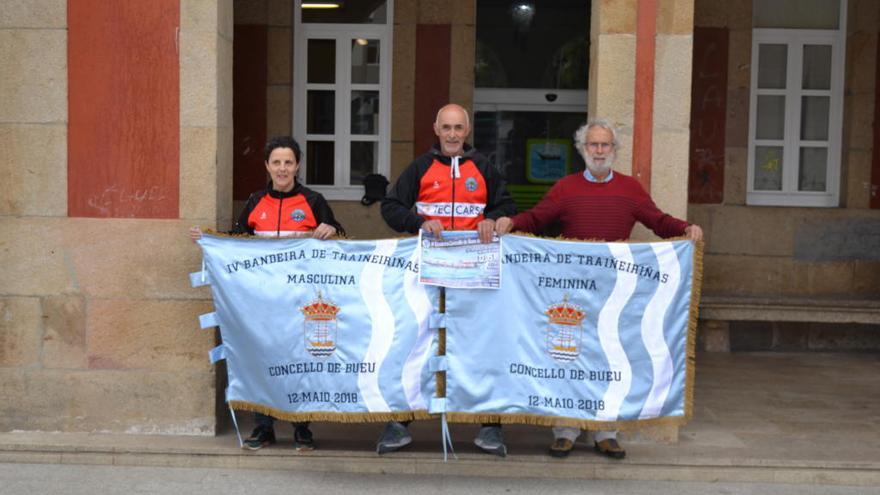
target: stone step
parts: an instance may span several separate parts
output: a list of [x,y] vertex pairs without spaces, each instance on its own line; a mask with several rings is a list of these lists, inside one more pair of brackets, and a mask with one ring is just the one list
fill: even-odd
[[503,459],[476,452],[467,441],[458,447],[461,452],[445,461],[436,444],[417,442],[402,451],[380,456],[370,451],[352,449],[350,442],[326,441],[318,451],[298,453],[280,444],[254,452],[240,450],[233,436],[213,437],[190,437],[25,433],[0,433],[0,462],[111,465],[166,467],[264,469],[288,469],[293,471],[392,474],[605,480],[790,483],[826,485],[880,486],[880,462],[877,458],[858,461],[816,461],[762,457],[759,452],[750,457],[728,449],[681,449],[674,445],[628,444],[628,458],[618,461],[597,456],[584,441],[578,443],[574,452],[566,459],[554,459],[542,454],[537,446]]

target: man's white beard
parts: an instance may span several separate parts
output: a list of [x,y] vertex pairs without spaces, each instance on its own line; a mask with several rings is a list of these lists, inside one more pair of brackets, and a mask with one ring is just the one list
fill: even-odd
[[605,175],[610,172],[616,159],[616,153],[606,156],[604,161],[601,165],[594,162],[593,158],[589,155],[585,156],[585,162],[592,175]]

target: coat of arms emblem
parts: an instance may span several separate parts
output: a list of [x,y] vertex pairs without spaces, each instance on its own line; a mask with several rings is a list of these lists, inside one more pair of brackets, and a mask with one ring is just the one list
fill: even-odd
[[300,309],[304,316],[304,325],[305,343],[307,351],[314,356],[319,358],[328,357],[336,350],[337,330],[337,315],[340,308],[331,301],[323,299],[319,291],[317,298],[307,304]]
[[578,357],[583,333],[582,323],[586,314],[580,307],[569,302],[566,296],[562,302],[549,306],[545,312],[548,317],[548,323],[546,339],[547,351],[554,360],[562,362],[574,361]]

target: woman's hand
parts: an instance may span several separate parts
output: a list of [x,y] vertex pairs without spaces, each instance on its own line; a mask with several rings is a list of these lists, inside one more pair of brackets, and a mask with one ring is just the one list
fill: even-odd
[[193,242],[197,242],[202,236],[202,232],[199,226],[192,226],[189,230],[189,235],[192,241]]
[[337,229],[333,226],[325,223],[321,223],[312,233],[312,237],[318,239],[325,240],[336,235]]

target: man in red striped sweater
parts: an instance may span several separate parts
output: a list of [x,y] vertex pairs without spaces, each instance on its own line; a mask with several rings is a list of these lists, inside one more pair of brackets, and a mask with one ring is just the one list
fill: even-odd
[[[606,120],[598,119],[583,125],[575,134],[575,146],[587,165],[586,170],[569,175],[559,180],[535,207],[512,217],[502,217],[496,220],[496,231],[500,236],[514,230],[539,234],[544,227],[557,220],[561,223],[562,235],[567,238],[603,241],[621,241],[629,238],[637,220],[663,239],[685,235],[695,242],[702,240],[703,233],[700,227],[662,212],[636,179],[612,170],[619,146],[614,127]],[[549,453],[555,457],[567,457],[581,431],[577,428],[555,427],[553,431],[555,438]],[[616,440],[617,431],[595,431],[594,436],[595,451],[617,460],[625,457],[625,451]]]

